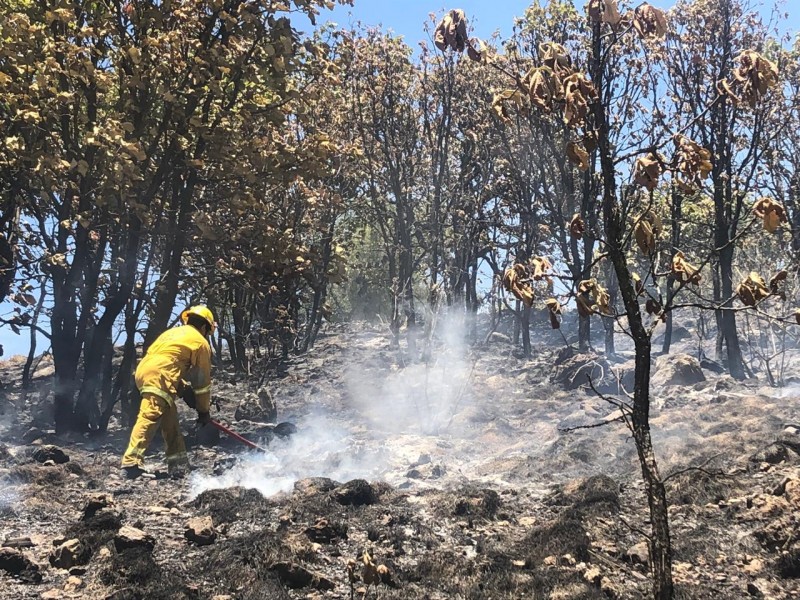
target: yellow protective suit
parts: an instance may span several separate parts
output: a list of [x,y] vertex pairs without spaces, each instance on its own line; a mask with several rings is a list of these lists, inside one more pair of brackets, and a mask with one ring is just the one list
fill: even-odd
[[145,453],[160,424],[166,447],[166,460],[170,469],[188,462],[184,441],[180,430],[176,402],[184,381],[189,381],[195,392],[197,413],[208,413],[210,408],[210,375],[211,349],[209,343],[196,328],[186,325],[165,331],[155,340],[136,369],[135,380],[142,397],[139,414],[131,434],[129,445],[122,459],[122,467],[143,466]]

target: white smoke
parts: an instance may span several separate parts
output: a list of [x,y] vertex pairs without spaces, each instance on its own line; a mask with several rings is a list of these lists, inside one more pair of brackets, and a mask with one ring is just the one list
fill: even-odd
[[[386,349],[386,339],[377,337],[364,343],[374,343],[376,348],[354,348],[350,368],[345,374],[347,389],[341,404],[333,407],[308,406],[311,414],[297,422],[298,431],[288,440],[272,440],[268,453],[249,455],[219,476],[194,475],[190,482],[193,496],[208,489],[236,486],[254,488],[267,496],[292,490],[295,481],[309,477],[326,477],[342,482],[352,479],[384,480],[396,485],[404,481],[408,469],[422,454],[444,457],[451,445],[443,440],[467,436],[463,423],[453,419],[466,405],[474,362],[468,358],[463,318],[440,317],[436,325],[436,341],[428,361],[397,366],[396,351]],[[419,349],[423,350],[424,340],[419,340]],[[383,360],[378,356],[382,351],[387,358]]]
[[298,431],[288,439],[274,439],[270,444],[266,453],[255,453],[249,454],[219,476],[206,476],[194,473],[190,481],[193,496],[210,489],[238,486],[256,489],[266,496],[292,491],[294,482],[309,477],[327,477],[341,482],[356,478],[379,479],[384,474],[381,465],[385,464],[379,448],[369,448],[364,442],[357,439],[347,430],[337,425],[330,416],[319,414],[309,417],[297,424]]

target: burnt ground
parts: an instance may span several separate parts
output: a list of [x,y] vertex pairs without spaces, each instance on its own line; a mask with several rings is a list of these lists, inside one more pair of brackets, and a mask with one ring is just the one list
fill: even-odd
[[[581,429],[616,416],[615,409],[585,386],[587,372],[600,390],[621,399],[633,365],[624,347],[612,363],[599,356],[567,356],[555,336],[542,330],[533,359],[517,358],[500,334],[478,349],[467,349],[444,327],[442,344],[427,363],[406,364],[381,330],[368,326],[329,327],[311,354],[293,359],[285,372],[268,374],[258,402],[260,371],[246,379],[218,368],[215,375],[216,416],[268,448],[265,454],[251,452],[227,438],[208,448],[214,436],[196,432],[188,410],[182,412],[194,470],[184,481],[160,477],[164,455],[156,439],[147,466],[157,475],[130,481],[121,478],[117,463],[127,443],[127,431],[114,419],[107,436],[55,436],[49,429],[49,358],[39,362],[35,389],[25,394],[18,387],[23,361],[15,358],[0,364],[0,598],[225,599],[275,598],[540,599],[644,598],[648,595],[647,511],[633,444],[623,423]],[[800,394],[795,387],[768,388],[762,378],[740,383],[699,366],[684,354],[697,343],[688,338],[655,365],[652,425],[661,472],[668,477],[677,598],[800,598]],[[791,356],[788,367],[800,373],[800,358]],[[277,419],[268,409],[270,396],[277,406]]]

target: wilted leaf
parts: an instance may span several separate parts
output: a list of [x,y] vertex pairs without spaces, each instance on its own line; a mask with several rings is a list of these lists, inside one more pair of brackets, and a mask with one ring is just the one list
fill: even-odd
[[762,218],[764,229],[773,234],[780,225],[788,223],[788,218],[785,209],[781,204],[770,198],[766,197],[762,197],[753,205],[753,211],[756,216]]
[[635,162],[634,171],[634,182],[645,187],[650,191],[654,190],[658,183],[658,180],[662,170],[660,162],[656,155],[650,154],[637,158]]
[[677,148],[675,158],[676,170],[682,175],[676,177],[677,184],[683,191],[691,193],[712,170],[711,155],[710,151],[684,136],[676,134],[674,140]]
[[772,277],[769,282],[770,293],[779,297],[785,301],[786,299],[786,294],[779,284],[787,279],[788,273],[786,270],[781,270]]
[[677,281],[684,283],[699,284],[701,280],[700,273],[698,269],[687,262],[683,253],[678,251],[673,258],[671,272]]
[[586,170],[589,166],[589,155],[585,148],[578,143],[573,141],[567,142],[566,150],[567,156],[571,162],[581,170]]
[[434,43],[439,50],[443,51],[448,48],[458,52],[463,52],[468,42],[466,26],[466,20],[464,12],[459,9],[453,9],[448,12],[439,23],[434,33]]
[[523,79],[523,85],[527,86],[531,103],[547,113],[552,110],[553,101],[558,99],[561,86],[553,70],[545,66],[531,69]]
[[583,125],[588,112],[589,103],[597,101],[598,97],[597,93],[591,81],[587,80],[583,74],[579,73],[574,73],[565,79],[563,85],[565,106],[563,119],[566,125],[570,127]]
[[539,45],[539,49],[542,59],[542,64],[547,68],[558,78],[566,77],[572,73],[572,60],[563,45],[553,42],[545,42]]
[[744,50],[737,58],[739,65],[733,72],[734,81],[741,90],[741,96],[752,108],[756,106],[758,99],[762,97],[770,87],[774,86],[778,80],[778,69],[776,64],[766,59],[753,50]]
[[[610,305],[610,297],[606,289],[599,284],[596,279],[580,281],[578,288],[578,301],[583,296],[585,304],[588,304],[586,296],[590,296],[594,303],[589,307],[588,314],[598,312],[607,315],[614,315]],[[581,308],[579,304],[579,313]]]
[[666,313],[663,312],[663,308],[659,302],[652,298],[648,298],[645,304],[645,308],[647,313],[658,317],[662,322],[666,320]]
[[588,13],[593,22],[601,22],[608,23],[612,25],[617,25],[622,19],[618,9],[616,0],[590,0],[588,7]]
[[570,234],[573,238],[580,239],[583,237],[585,230],[585,226],[584,222],[579,213],[575,213],[569,224],[569,230]]
[[665,15],[663,11],[652,6],[647,3],[644,3],[635,9],[633,19],[633,25],[641,37],[663,37],[667,31],[667,23]]
[[752,272],[736,287],[736,292],[743,304],[747,306],[754,306],[760,301],[766,298],[770,295],[770,291],[767,287],[763,278],[757,272]]
[[560,329],[560,322],[559,317],[562,313],[562,308],[559,302],[553,298],[545,300],[545,304],[548,310],[549,317],[551,326],[554,329]]
[[503,280],[504,288],[529,307],[533,305],[534,295],[528,276],[528,272],[525,266],[521,264],[516,264],[504,272]]
[[634,235],[636,242],[643,254],[649,255],[655,252],[657,239],[662,231],[662,223],[660,217],[652,211],[648,210],[640,216],[634,227]]
[[530,261],[532,272],[532,278],[537,281],[543,280],[550,281],[549,272],[552,268],[551,262],[545,257],[534,256]]

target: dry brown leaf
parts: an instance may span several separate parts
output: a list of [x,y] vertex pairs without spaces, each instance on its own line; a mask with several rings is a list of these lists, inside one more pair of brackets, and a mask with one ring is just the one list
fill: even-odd
[[655,252],[657,239],[660,235],[662,231],[662,223],[660,217],[650,209],[640,216],[634,227],[634,236],[638,246],[643,254],[649,255]]
[[586,171],[589,166],[589,155],[585,148],[578,143],[573,141],[567,142],[566,151],[567,156],[571,162],[581,170]]
[[760,301],[766,298],[770,295],[770,291],[767,287],[765,280],[756,272],[750,272],[748,276],[737,286],[736,292],[743,304],[747,306],[754,306]]
[[698,285],[701,280],[699,269],[698,269],[687,262],[684,255],[681,251],[678,251],[673,258],[671,272],[678,282]]
[[650,191],[654,190],[658,183],[658,180],[662,170],[660,161],[658,157],[652,153],[636,158],[634,169],[634,182],[645,187]]
[[702,180],[708,176],[712,169],[711,152],[683,135],[676,134],[674,138],[676,146],[675,167],[682,177],[675,177],[680,188],[687,192],[692,192],[700,185]]
[[549,112],[552,110],[553,102],[559,94],[561,87],[553,70],[545,66],[531,69],[523,79],[522,83],[528,90],[531,103],[545,112]]
[[647,3],[644,3],[635,9],[633,19],[633,25],[641,37],[664,37],[667,31],[667,23],[665,14],[663,11],[652,6]]
[[588,13],[593,22],[601,22],[608,23],[613,26],[618,24],[623,19],[619,12],[616,0],[590,0],[588,7]]
[[584,222],[579,213],[575,213],[568,226],[570,234],[573,238],[580,239],[582,238],[585,232],[585,226]]
[[539,51],[542,57],[542,64],[553,72],[559,78],[567,76],[572,73],[572,60],[563,45],[553,42],[545,42],[539,45]]
[[768,89],[777,83],[779,72],[776,64],[768,60],[753,50],[744,50],[737,58],[739,65],[733,72],[734,81],[740,85],[742,91],[741,96],[753,109],[756,105],[758,100],[765,94]]
[[773,234],[780,225],[788,223],[788,218],[785,209],[782,205],[771,198],[767,197],[762,197],[757,200],[753,207],[753,211],[756,216],[762,218],[764,229]]
[[534,256],[530,261],[532,272],[532,278],[537,281],[543,280],[550,281],[549,272],[552,268],[552,263],[545,257]]
[[559,302],[553,298],[545,300],[545,304],[548,310],[549,317],[552,330],[553,329],[560,329],[560,322],[559,317],[562,313],[562,308]]
[[504,288],[529,307],[533,305],[534,293],[530,283],[527,268],[521,264],[516,264],[504,272],[503,280]]
[[466,27],[466,20],[464,12],[459,9],[453,9],[446,14],[436,28],[434,35],[434,44],[439,50],[443,51],[449,47],[454,51],[463,52],[468,42]]
[[520,91],[513,89],[508,89],[502,91],[494,96],[492,103],[492,109],[503,122],[506,123],[510,122],[510,115],[507,109],[506,102],[513,102],[518,108],[522,106],[523,98]]
[[589,109],[589,103],[597,100],[598,96],[593,84],[580,73],[573,73],[564,80],[563,85],[565,106],[563,119],[566,125],[570,127],[583,125]]
[[[588,305],[588,301],[586,297],[590,296],[594,303],[588,307],[588,314],[596,312],[608,315],[613,315],[610,304],[610,297],[606,289],[599,284],[596,279],[580,281],[578,288],[578,299],[580,302],[582,296],[585,303]],[[579,313],[581,308],[579,305]]]
[[786,293],[779,284],[787,279],[789,273],[785,270],[780,270],[770,279],[769,283],[770,293],[779,297],[784,301],[786,300]]

